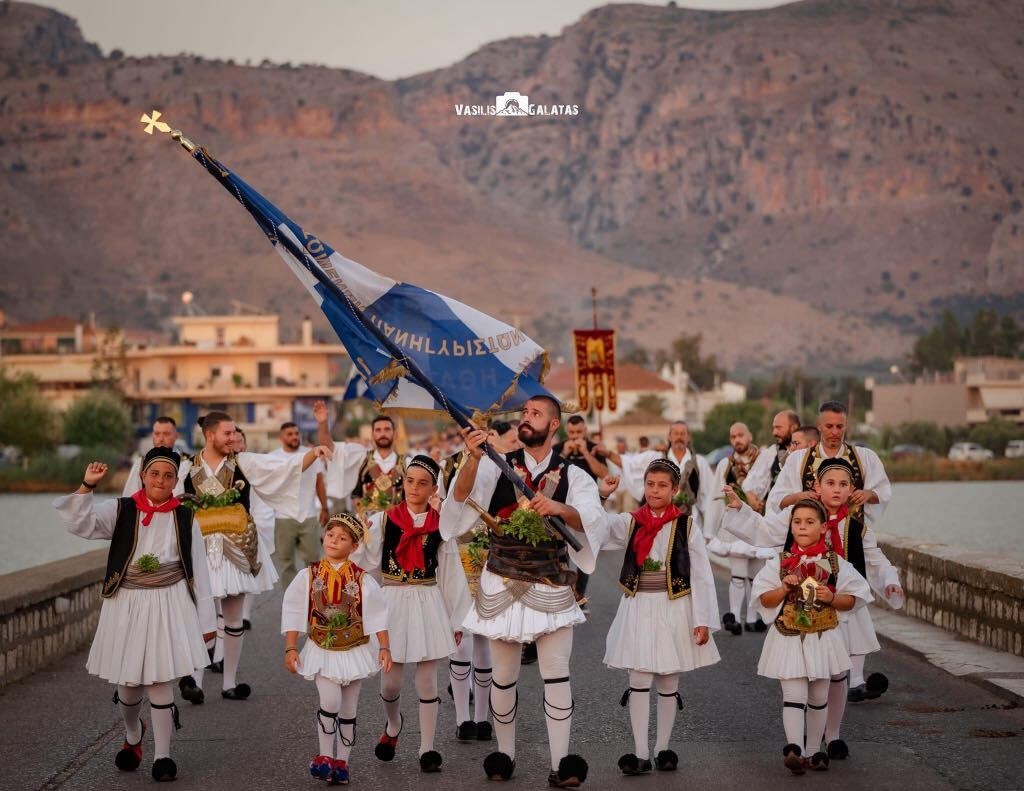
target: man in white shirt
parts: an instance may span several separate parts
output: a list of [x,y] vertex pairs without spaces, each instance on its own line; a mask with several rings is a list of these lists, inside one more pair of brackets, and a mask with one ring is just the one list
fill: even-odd
[[[168,416],[159,416],[154,422],[152,429],[152,443],[154,447],[173,449],[178,438],[178,434],[175,420]],[[134,461],[131,470],[125,483],[122,496],[129,497],[142,488],[140,473],[143,456],[139,455]]]
[[[321,553],[320,529],[329,519],[323,464],[318,460],[301,474],[299,502],[300,511],[295,519],[279,513],[274,515],[274,550],[273,559],[283,588],[287,588],[296,573],[296,559],[306,565],[318,559]],[[306,454],[310,448],[302,445],[298,425],[290,421],[281,424],[279,437],[282,447],[270,452],[267,456],[289,459]],[[326,422],[326,405],[321,414]],[[319,418],[318,410],[314,408],[314,414]]]
[[[318,442],[333,449],[334,457],[327,469],[328,489],[333,496],[351,496],[352,510],[372,513],[401,501],[402,493],[401,483],[405,468],[405,458],[394,450],[395,424],[391,417],[383,414],[375,416],[371,424],[372,450],[353,442],[335,443],[326,424],[326,406],[324,412],[324,421],[320,423]],[[388,505],[379,508],[386,498]]]

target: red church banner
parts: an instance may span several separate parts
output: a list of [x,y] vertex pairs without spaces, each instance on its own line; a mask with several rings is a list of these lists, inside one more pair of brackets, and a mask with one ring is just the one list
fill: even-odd
[[577,395],[580,411],[587,411],[592,403],[596,409],[616,410],[617,400],[615,373],[615,331],[610,329],[594,329],[590,330],[574,330]]

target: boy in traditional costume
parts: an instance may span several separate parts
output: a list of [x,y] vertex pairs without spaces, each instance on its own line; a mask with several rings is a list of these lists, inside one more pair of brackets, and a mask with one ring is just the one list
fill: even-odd
[[[282,632],[285,638],[284,661],[286,669],[316,683],[319,699],[317,717],[318,753],[309,765],[309,772],[315,778],[338,784],[347,784],[350,779],[349,758],[355,741],[357,704],[362,682],[382,669],[387,673],[392,666],[387,627],[387,604],[377,583],[349,559],[363,539],[364,527],[355,516],[344,513],[331,516],[323,532],[323,558],[300,571],[285,592],[282,605]],[[307,639],[300,653],[297,644],[299,633],[306,633]]]
[[171,449],[155,447],[146,454],[139,468],[142,487],[131,496],[95,503],[91,492],[107,472],[107,465],[95,461],[87,466],[81,485],[75,493],[53,501],[70,532],[83,538],[110,540],[99,621],[86,666],[88,671],[116,685],[114,700],[120,707],[125,726],[125,742],[115,757],[115,766],[124,771],[136,770],[142,761],[142,742],[146,728],[139,715],[143,697],[149,697],[154,739],[153,778],[158,781],[174,780],[178,770],[170,755],[171,736],[180,723],[173,695],[173,681],[206,665],[210,658],[203,642],[214,638],[215,619],[202,536],[190,510],[172,495],[177,482],[180,456]]
[[[634,775],[651,771],[648,735],[651,686],[655,685],[658,693],[655,767],[662,772],[676,770],[679,756],[668,747],[677,711],[683,709],[679,690],[679,674],[719,662],[720,656],[709,633],[718,627],[718,610],[713,575],[700,526],[689,511],[672,503],[680,488],[680,468],[665,458],[650,462],[644,477],[644,506],[631,513],[607,515],[608,539],[602,549],[626,549],[618,582],[624,593],[607,637],[604,661],[607,666],[629,670],[628,687],[620,703],[628,706],[636,752],[623,755],[617,763],[623,774]],[[611,495],[619,481],[609,477],[601,484],[601,496]]]

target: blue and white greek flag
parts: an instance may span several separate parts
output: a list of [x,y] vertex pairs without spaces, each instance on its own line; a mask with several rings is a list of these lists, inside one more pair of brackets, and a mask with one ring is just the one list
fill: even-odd
[[549,362],[545,350],[520,330],[457,301],[418,286],[389,279],[343,256],[321,239],[304,230],[201,147],[192,155],[247,209],[294,274],[306,286],[346,348],[367,389],[366,395],[382,408],[429,412],[446,411],[383,346],[359,319],[359,311],[406,356],[414,361],[447,401],[468,415],[517,410],[532,395],[552,396],[541,383]]
[[342,401],[351,401],[363,398],[371,398],[366,381],[354,365],[350,371],[343,395]]

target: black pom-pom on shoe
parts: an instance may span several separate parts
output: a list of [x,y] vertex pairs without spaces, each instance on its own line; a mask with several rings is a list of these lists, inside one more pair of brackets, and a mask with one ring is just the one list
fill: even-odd
[[735,636],[741,635],[743,627],[737,620],[734,614],[728,611],[722,618],[722,624],[724,629]]
[[762,633],[767,631],[768,627],[764,622],[760,616],[758,616],[755,622],[754,626],[755,632]]
[[141,763],[142,757],[142,742],[146,732],[146,727],[145,722],[140,721],[141,727],[141,732],[139,740],[135,744],[129,743],[126,739],[122,747],[115,756],[115,766],[122,771],[135,771]]
[[634,753],[628,753],[621,756],[618,760],[618,767],[623,774],[632,775],[639,773],[639,759]]
[[252,622],[248,619],[243,619],[242,625],[243,631],[248,631],[252,629]]
[[827,743],[827,754],[830,759],[835,760],[845,760],[849,755],[849,749],[847,743],[841,739],[837,739]]
[[203,705],[205,698],[203,690],[197,686],[194,678],[190,675],[182,677],[179,681],[179,689],[183,699],[189,702],[193,705]]
[[493,733],[491,723],[487,721],[484,721],[476,723],[476,739],[479,741],[491,741],[493,737]]
[[158,759],[153,763],[152,770],[153,779],[158,782],[172,781],[176,779],[177,769],[175,762],[171,758],[167,757]]
[[223,660],[218,660],[209,664],[207,668],[210,672],[218,674],[223,674]]
[[660,771],[675,771],[678,766],[678,756],[673,750],[663,750],[658,753],[655,759],[655,766]]
[[883,673],[873,673],[868,676],[866,680],[864,697],[867,699],[874,699],[879,697],[887,691],[889,684],[888,678]]
[[564,788],[573,788],[578,787],[586,780],[588,773],[588,764],[582,757],[576,754],[569,754],[560,759],[558,770],[549,776],[549,785],[553,778],[555,787]]
[[441,755],[436,751],[430,750],[420,756],[419,761],[421,771],[425,773],[441,772],[442,760]]
[[810,768],[815,771],[826,771],[829,767],[829,756],[824,752],[816,752],[810,759]]
[[797,744],[789,743],[783,747],[784,762],[784,766],[794,774],[801,775],[805,773],[804,761],[803,761],[801,748]]
[[222,698],[229,700],[244,700],[250,697],[252,691],[249,685],[243,683],[227,690],[222,690]]
[[472,721],[466,721],[457,726],[457,739],[460,741],[470,741],[477,740],[478,736],[478,731],[477,724]]
[[483,768],[489,780],[500,781],[506,781],[511,778],[515,767],[515,763],[507,754],[500,752],[492,752],[484,759]]

